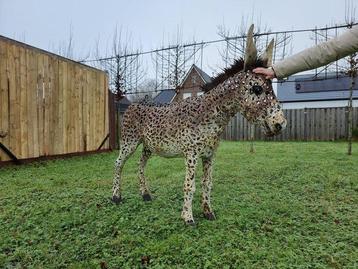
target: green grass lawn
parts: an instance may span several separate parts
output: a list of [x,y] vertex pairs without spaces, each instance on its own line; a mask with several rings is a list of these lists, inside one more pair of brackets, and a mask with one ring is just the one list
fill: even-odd
[[146,172],[154,198],[152,202],[144,203],[139,193],[137,174],[138,151],[126,164],[123,175],[124,203],[118,206],[110,202],[113,167],[117,152],[0,168],[0,268],[141,268],[143,259],[149,259],[149,268],[358,268],[358,143],[353,144],[354,156],[346,156],[346,143],[305,143],[255,142],[256,154],[249,154],[249,142],[223,142],[218,151],[214,168],[213,206],[217,217],[217,221],[207,221],[202,216],[200,205],[200,188],[201,164],[197,173],[197,188],[194,204],[194,217],[198,226],[194,228],[186,227],[180,217],[182,202],[182,186],[185,172],[183,159],[150,158]]

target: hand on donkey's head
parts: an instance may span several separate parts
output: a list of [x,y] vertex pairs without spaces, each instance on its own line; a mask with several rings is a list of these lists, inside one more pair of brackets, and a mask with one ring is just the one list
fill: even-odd
[[276,77],[276,75],[273,69],[271,68],[258,67],[254,69],[253,68],[253,72],[257,74],[261,74],[265,76],[266,79],[272,79]]

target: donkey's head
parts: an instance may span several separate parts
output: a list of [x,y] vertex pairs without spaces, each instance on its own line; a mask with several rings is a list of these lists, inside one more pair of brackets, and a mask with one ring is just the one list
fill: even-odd
[[267,136],[272,136],[281,132],[286,126],[286,121],[285,117],[273,90],[271,80],[267,80],[263,75],[253,73],[252,69],[259,66],[266,67],[270,66],[272,62],[272,58],[274,43],[273,39],[268,45],[265,52],[261,55],[257,57],[257,51],[253,36],[253,25],[250,26],[247,37],[247,42],[244,60],[244,66],[243,71],[238,74],[241,80],[239,99],[240,112],[252,123],[260,124],[263,128]]

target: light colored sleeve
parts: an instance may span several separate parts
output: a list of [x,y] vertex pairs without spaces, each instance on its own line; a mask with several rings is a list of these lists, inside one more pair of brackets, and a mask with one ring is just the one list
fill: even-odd
[[349,29],[342,34],[330,40],[304,50],[281,61],[277,63],[272,66],[275,72],[278,79],[281,79],[291,75],[299,72],[313,69],[322,66],[351,54],[358,51],[358,24]]

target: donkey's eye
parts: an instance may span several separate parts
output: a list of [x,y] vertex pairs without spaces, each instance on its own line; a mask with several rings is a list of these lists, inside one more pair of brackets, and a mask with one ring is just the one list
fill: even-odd
[[258,85],[254,85],[253,87],[252,85],[251,92],[257,95],[259,95],[263,92],[263,88],[262,87]]

